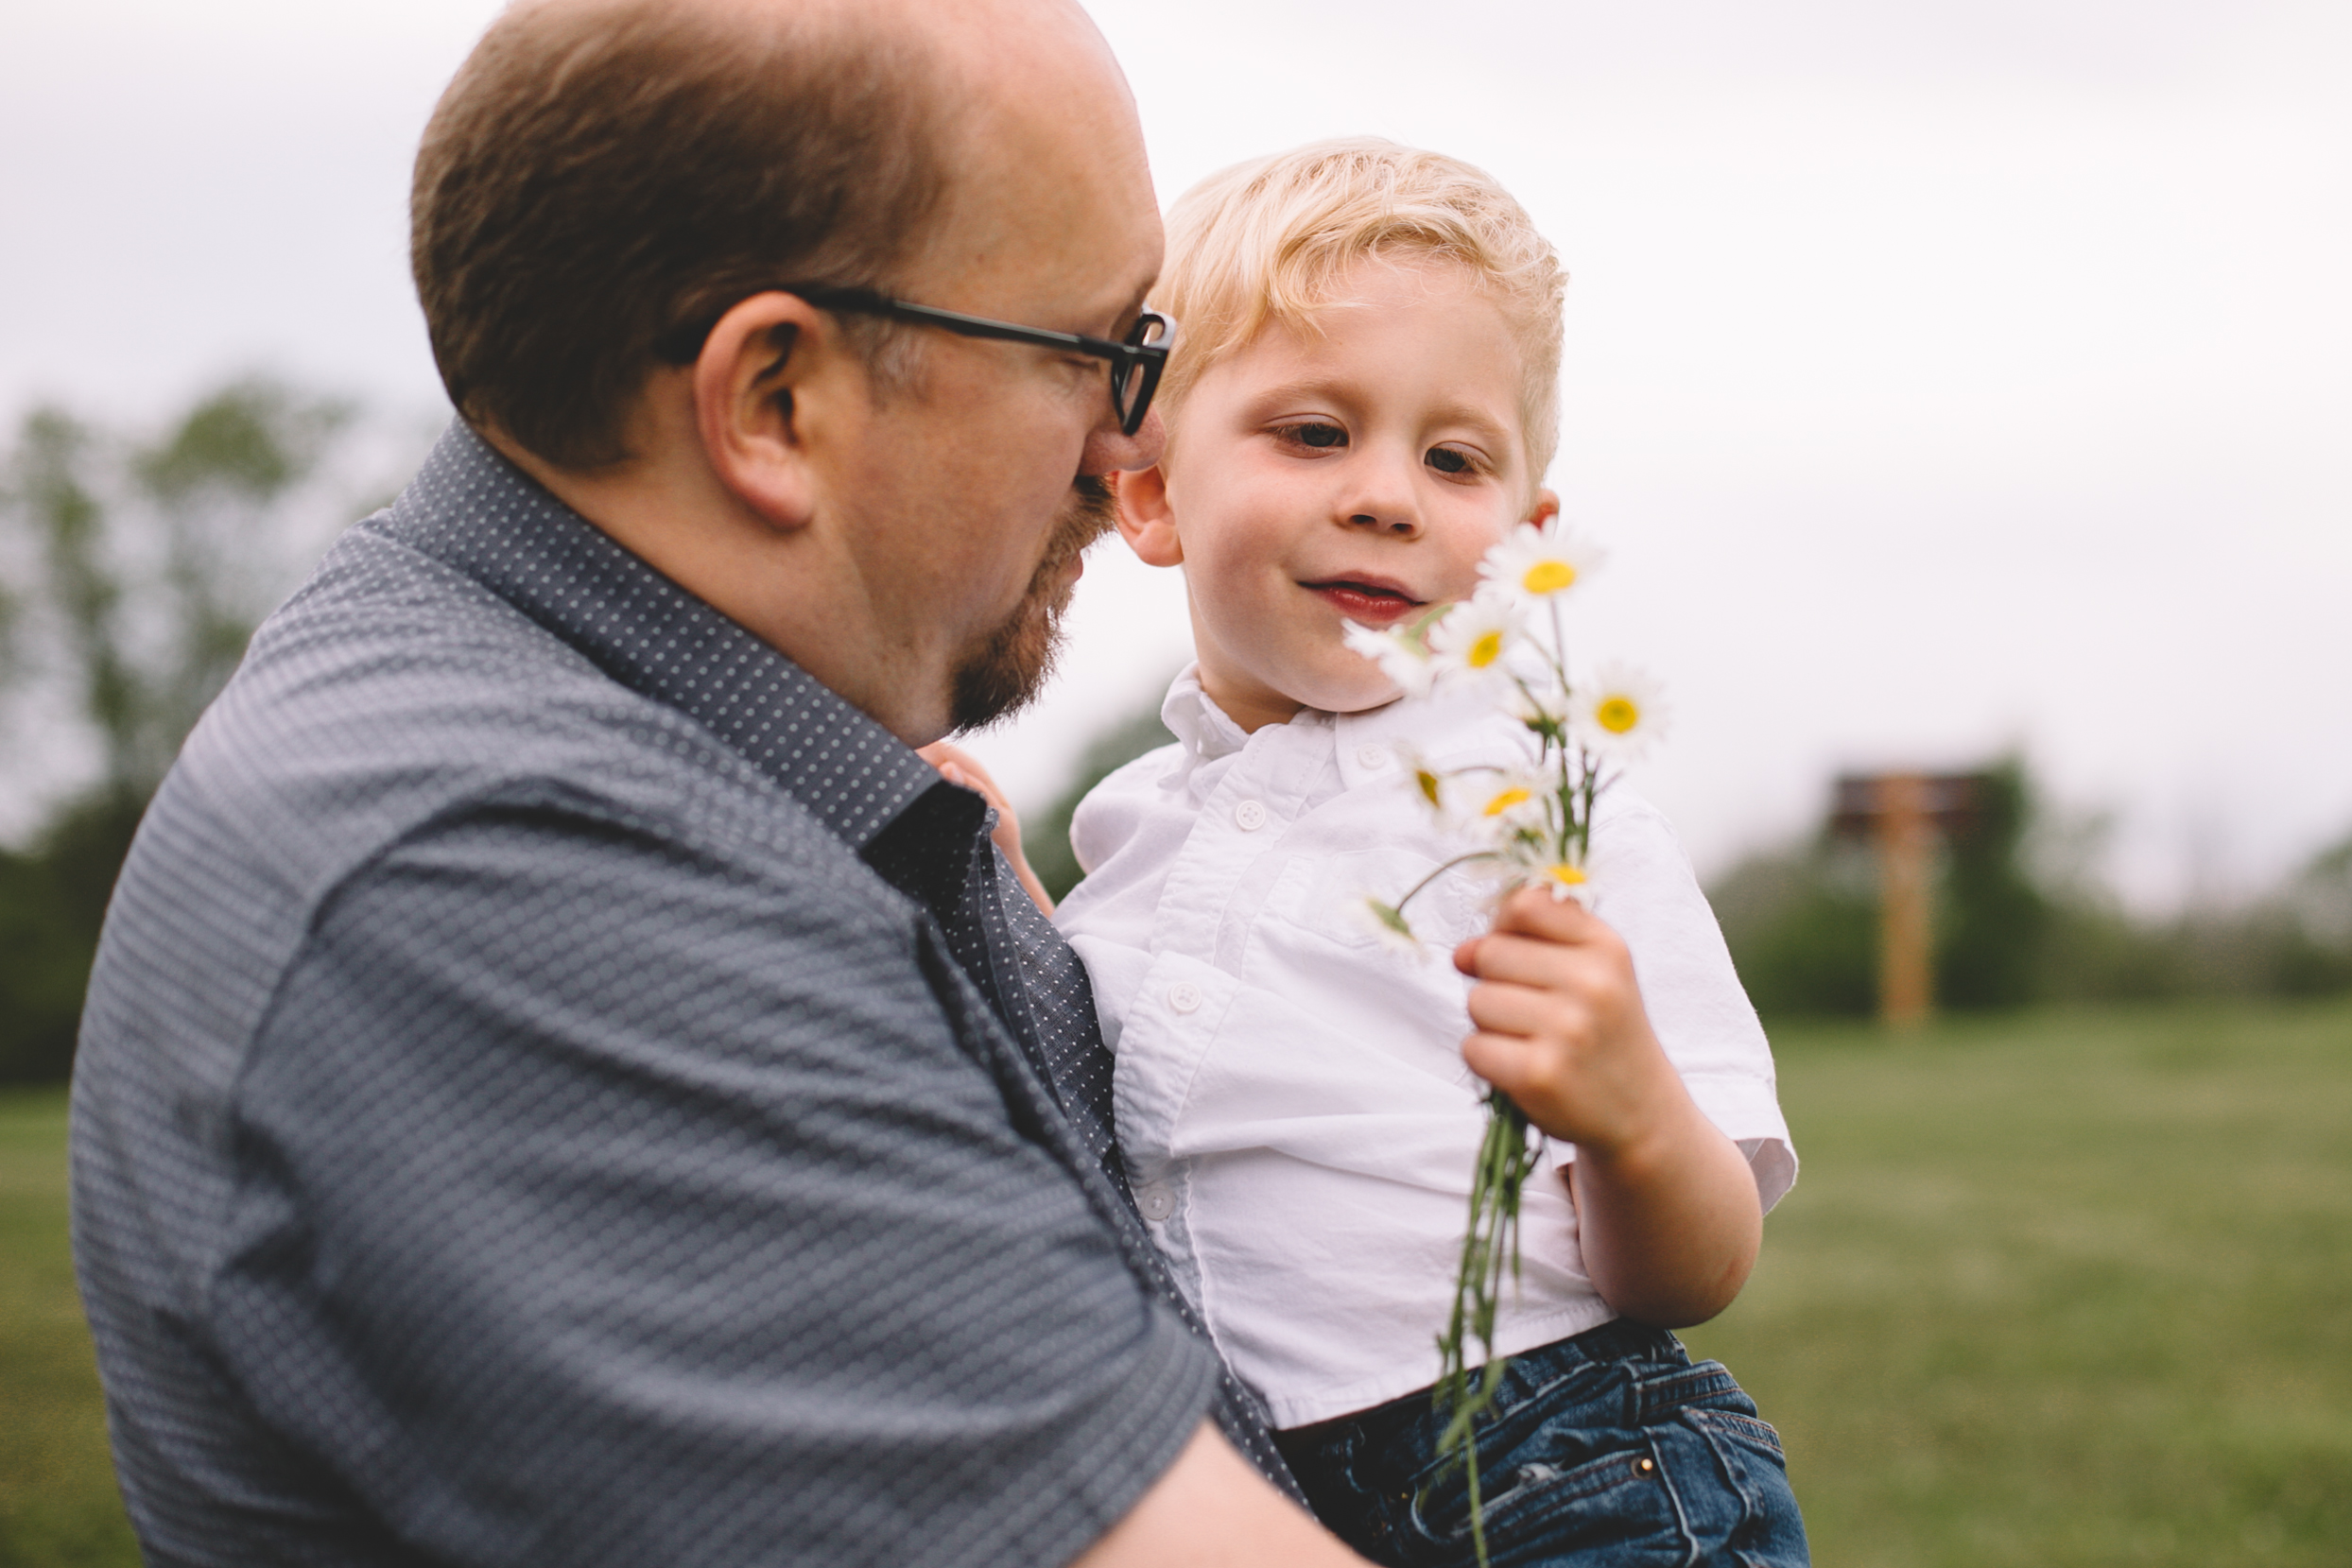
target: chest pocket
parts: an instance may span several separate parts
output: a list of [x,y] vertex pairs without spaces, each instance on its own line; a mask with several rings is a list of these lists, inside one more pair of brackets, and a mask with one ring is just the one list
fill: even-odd
[[[1299,859],[1287,868],[1268,900],[1269,913],[1286,923],[1349,949],[1373,949],[1385,945],[1365,905],[1373,897],[1393,905],[1437,870],[1440,862],[1408,849],[1383,847]],[[1454,944],[1484,931],[1492,920],[1493,888],[1472,867],[1458,867],[1443,874],[1414,897],[1404,913],[1431,958],[1442,963]]]

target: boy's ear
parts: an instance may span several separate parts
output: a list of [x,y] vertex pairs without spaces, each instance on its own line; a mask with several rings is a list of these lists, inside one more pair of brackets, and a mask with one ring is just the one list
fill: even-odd
[[1114,474],[1117,528],[1135,555],[1148,564],[1166,567],[1181,565],[1184,558],[1162,466]]
[[1526,518],[1527,523],[1539,526],[1545,526],[1559,514],[1561,508],[1560,500],[1556,492],[1548,489],[1543,489],[1538,491],[1532,508]]
[[824,381],[822,361],[838,353],[822,317],[797,296],[771,291],[748,298],[728,311],[715,326],[691,370],[697,427],[711,470],[724,488],[772,528],[787,533],[807,526],[816,509],[818,482],[807,442],[812,384]]

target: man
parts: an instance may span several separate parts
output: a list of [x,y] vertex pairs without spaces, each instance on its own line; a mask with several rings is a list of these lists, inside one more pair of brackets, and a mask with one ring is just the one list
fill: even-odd
[[1142,309],[1161,248],[1133,105],[1100,39],[1062,0],[550,0],[494,23],[439,106],[418,161],[414,262],[438,363],[462,417],[395,507],[355,527],[267,628],[160,793],[120,885],[90,999],[75,1092],[75,1237],[129,1509],[153,1563],[1337,1562],[1354,1560],[1288,1499],[1260,1422],[1158,1272],[1108,1146],[1107,1067],[1082,975],[990,849],[986,809],[907,750],[1016,703],[1039,680],[1109,473],[1151,464],[1161,438],[1145,414],[1161,329]]

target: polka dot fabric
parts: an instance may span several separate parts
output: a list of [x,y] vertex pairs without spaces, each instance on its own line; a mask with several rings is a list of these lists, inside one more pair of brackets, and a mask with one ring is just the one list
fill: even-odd
[[[1106,1209],[1131,1266],[1196,1333],[1208,1334],[1143,1227],[1114,1140],[1113,1058],[1102,1041],[1090,982],[1075,952],[1037,908],[990,838],[995,820],[977,794],[941,783],[870,844],[865,855],[886,877],[934,910],[955,958],[1052,1085],[1068,1125],[1116,1201]],[[1271,1438],[1261,1399],[1220,1363],[1216,1417],[1224,1435],[1270,1478],[1304,1505],[1305,1501]]]
[[[1207,1411],[1255,1452],[1264,1432],[1156,1271],[1107,1150],[1102,1049],[1068,952],[1003,895],[981,814],[877,726],[568,512],[458,426],[391,510],[355,527],[262,633],[156,799],[118,887],[92,985],[74,1091],[74,1239],[127,1503],[152,1563],[1039,1563],[1076,1556],[1159,1475]],[[911,893],[877,873],[876,845],[914,843],[900,819],[927,824],[963,898]]]

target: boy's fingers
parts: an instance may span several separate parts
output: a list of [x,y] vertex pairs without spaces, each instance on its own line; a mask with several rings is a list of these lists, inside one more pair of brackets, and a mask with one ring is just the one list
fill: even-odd
[[1534,1078],[1537,1066],[1536,1048],[1525,1040],[1507,1035],[1480,1031],[1464,1039],[1461,1053],[1465,1063],[1481,1079],[1510,1095],[1527,1093]]
[[916,752],[948,782],[979,794],[1003,816],[1011,816],[1011,807],[988,772],[968,752],[947,742],[936,742]]
[[1600,955],[1593,949],[1513,936],[1490,936],[1476,939],[1471,965],[1465,972],[1481,980],[1542,987],[1565,988],[1606,973],[1596,966]]
[[1592,1009],[1581,997],[1546,988],[1489,982],[1471,991],[1466,1008],[1477,1028],[1495,1034],[1529,1038],[1545,1035],[1564,1038],[1590,1033],[1595,1022]]
[[1496,933],[1515,933],[1568,944],[1590,939],[1597,929],[1606,929],[1602,922],[1575,900],[1554,898],[1549,891],[1540,887],[1522,888],[1506,898],[1497,910],[1493,928]]

